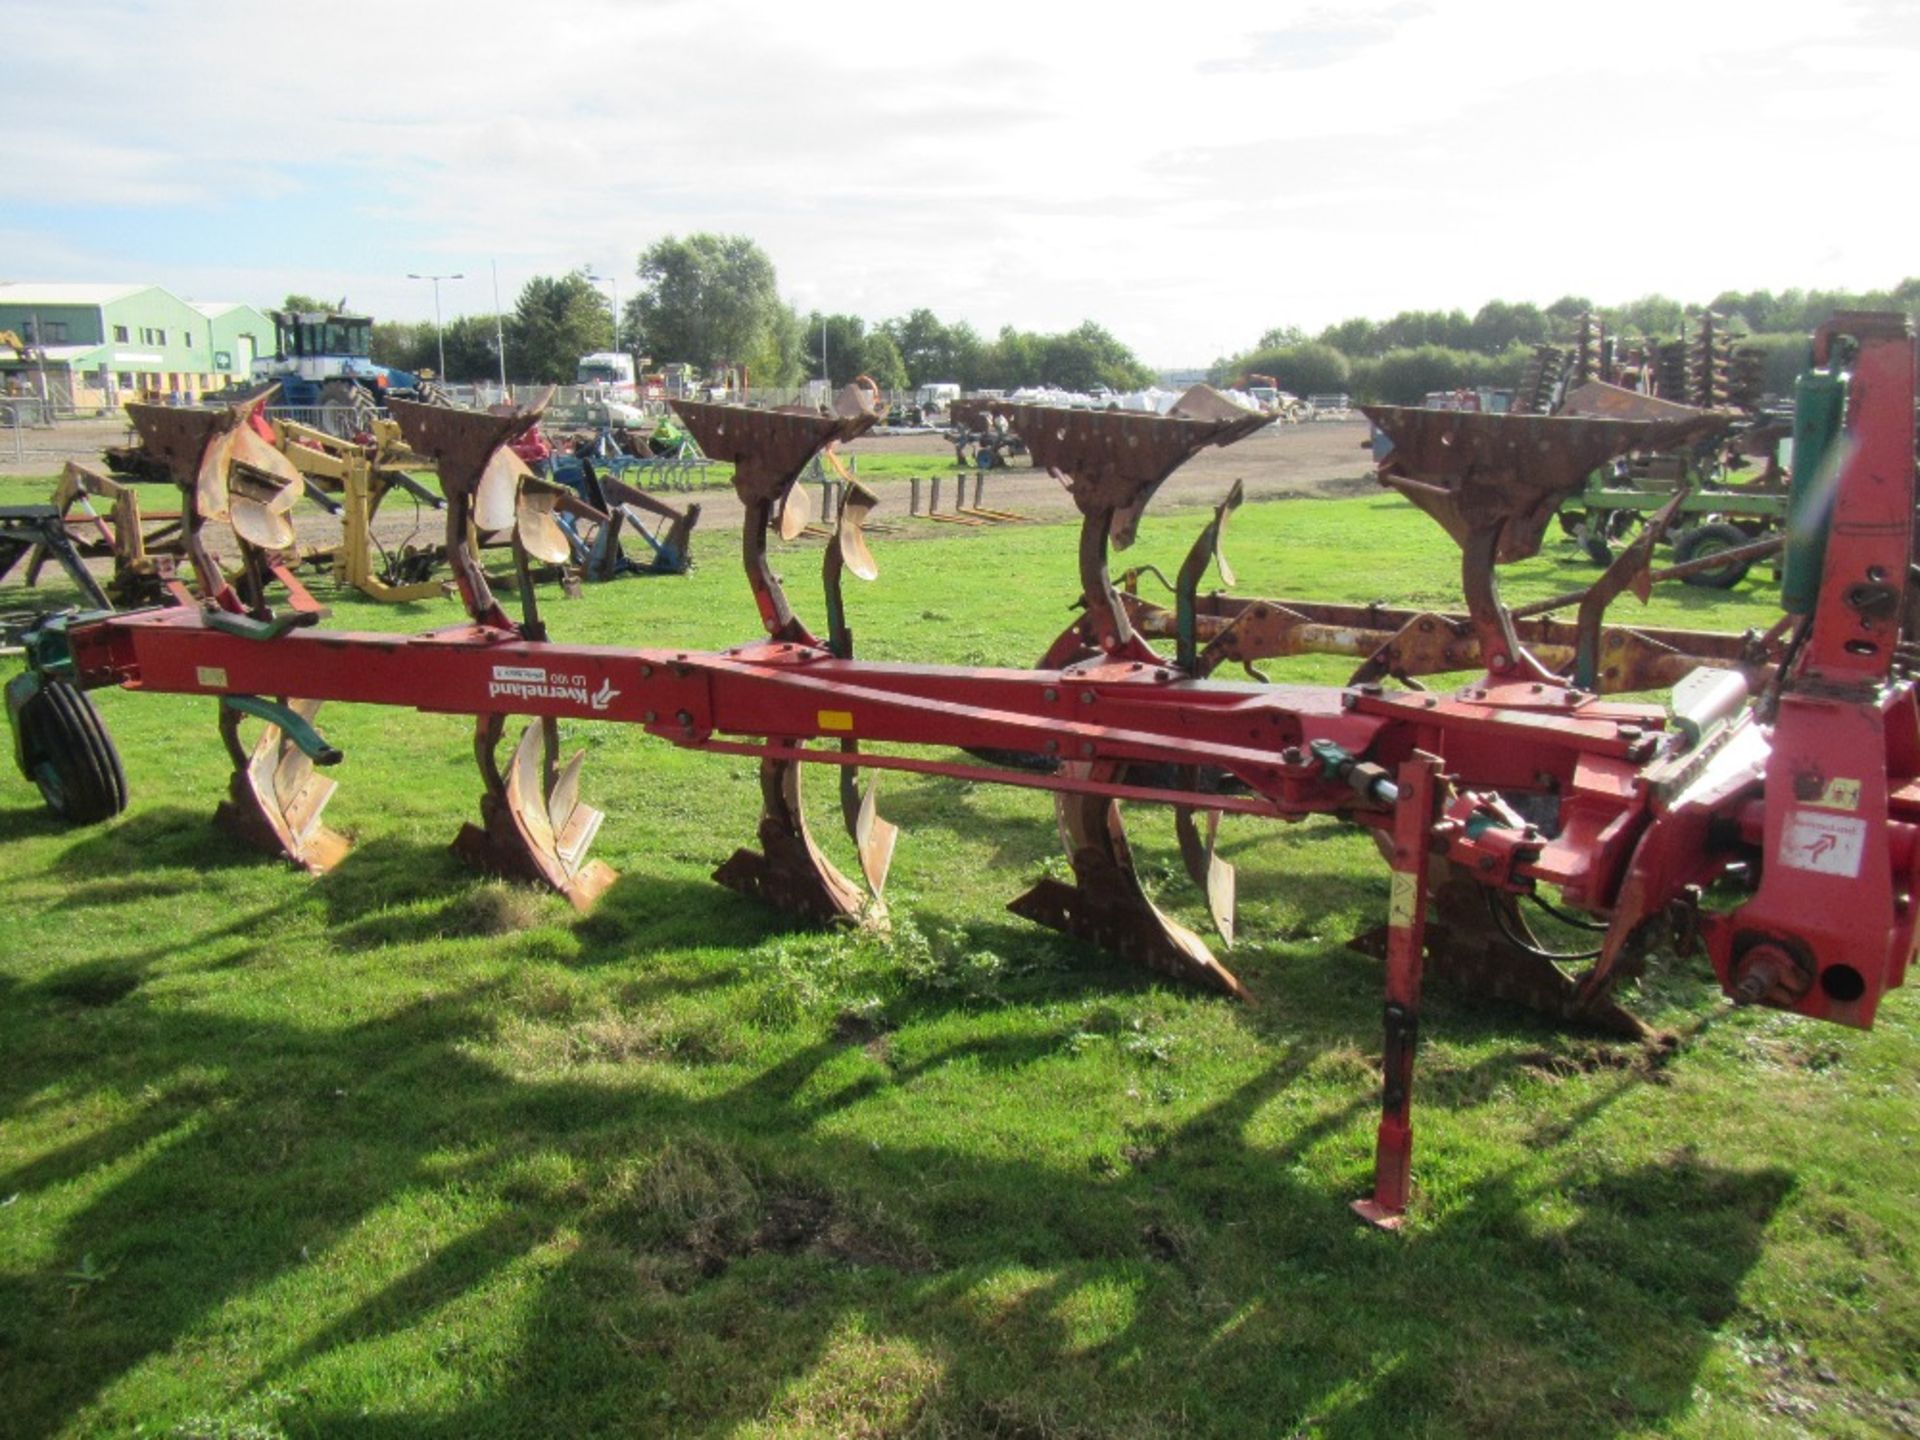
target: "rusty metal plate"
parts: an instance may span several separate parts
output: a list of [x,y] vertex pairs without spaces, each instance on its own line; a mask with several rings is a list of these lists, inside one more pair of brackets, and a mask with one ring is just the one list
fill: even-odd
[[186,489],[195,483],[202,457],[210,441],[236,428],[245,418],[249,404],[220,408],[188,408],[132,403],[125,406],[129,417],[139,435],[148,457],[165,465],[174,482]]
[[408,446],[417,454],[435,462],[444,490],[469,493],[477,489],[490,457],[501,446],[532,428],[541,418],[552,391],[548,390],[532,405],[499,414],[446,407],[398,399],[390,400],[390,409]]
[[1437,520],[1464,548],[1472,532],[1498,528],[1497,558],[1504,563],[1536,554],[1548,521],[1561,503],[1584,487],[1588,475],[1602,465],[1631,452],[1669,450],[1723,428],[1729,419],[1723,412],[1688,410],[1685,416],[1663,420],[1497,414],[1379,405],[1359,407],[1393,444],[1381,466],[1380,477]]
[[1597,380],[1590,380],[1569,389],[1557,414],[1568,417],[1643,420],[1680,420],[1711,413],[1722,414],[1726,425],[1730,426],[1742,418],[1730,412],[1712,412]]
[[1275,420],[1275,416],[1245,409],[1205,386],[1195,386],[1167,414],[1077,410],[1026,404],[1006,405],[1010,426],[1026,443],[1035,465],[1061,475],[1084,517],[1106,510],[1115,516],[1113,537],[1124,549],[1152,492],[1179,466],[1204,447],[1229,445]]
[[734,487],[743,502],[775,500],[789,488],[815,453],[830,442],[852,440],[870,429],[878,418],[870,412],[852,415],[831,414],[808,408],[768,410],[744,406],[676,399],[668,402],[710,459],[734,465]]

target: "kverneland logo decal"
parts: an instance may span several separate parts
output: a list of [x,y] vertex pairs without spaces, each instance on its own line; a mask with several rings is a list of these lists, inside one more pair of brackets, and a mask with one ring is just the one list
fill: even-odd
[[621,692],[604,679],[596,689],[589,690],[589,677],[577,674],[553,673],[542,667],[495,665],[489,685],[489,698],[532,700],[562,700],[584,705],[595,711],[605,711]]

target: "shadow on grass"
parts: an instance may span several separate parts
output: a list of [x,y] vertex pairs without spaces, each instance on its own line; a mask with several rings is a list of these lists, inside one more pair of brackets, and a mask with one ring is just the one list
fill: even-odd
[[[1790,1183],[1782,1171],[1728,1172],[1680,1152],[1660,1164],[1608,1175],[1569,1146],[1546,1180],[1495,1174],[1399,1240],[1358,1228],[1303,1157],[1374,1102],[1368,1093],[1256,1144],[1257,1120],[1323,1053],[1312,1040],[1276,1041],[1277,1061],[1184,1122],[1143,1137],[1122,1163],[1082,1167],[975,1147],[961,1152],[921,1129],[881,1143],[843,1133],[831,1117],[959,1066],[1045,1087],[1043,1064],[1075,1039],[1068,1022],[1012,1034],[975,1031],[883,1072],[843,1075],[869,1035],[842,1027],[705,1096],[646,1068],[605,1081],[513,1078],[475,1055],[506,1001],[488,985],[359,1023],[321,1029],[151,1006],[136,992],[103,1009],[87,1043],[117,1058],[92,1068],[59,1038],[61,990],[8,996],[15,1093],[98,1084],[147,1098],[120,1122],[0,1174],[0,1194],[57,1204],[50,1191],[107,1166],[119,1173],[51,1231],[51,1262],[0,1275],[0,1359],[11,1373],[7,1420],[23,1434],[58,1430],[144,1361],[201,1336],[233,1301],[249,1302],[216,1322],[259,1358],[249,1384],[287,1429],[334,1435],[724,1431],[773,1414],[825,1366],[846,1329],[929,1358],[941,1376],[912,1404],[947,1433],[1059,1434],[1175,1426],[1208,1435],[1263,1414],[1279,1433],[1318,1424],[1331,1436],[1456,1427],[1462,1433],[1603,1436],[1675,1415]],[[297,1398],[276,1382],[422,1326],[455,1337],[538,1252],[543,1258],[477,1394],[469,1378],[446,1406],[347,1409]],[[381,1218],[443,1187],[492,1197],[484,1220],[394,1273]],[[278,1335],[263,1319],[273,1286],[312,1267],[393,1278],[301,1334]],[[1122,1318],[1090,1344],[1069,1317],[1089,1294],[1125,1294]],[[921,993],[898,1006],[897,1025],[972,1014],[968,998]],[[1571,1224],[1540,1219],[1547,1197],[1577,1207]]]
[[[142,898],[197,889],[203,872],[263,863],[262,855],[212,825],[212,804],[201,810],[176,805],[148,807],[108,825],[83,829],[62,827],[77,838],[54,859],[53,870],[80,882],[64,904],[115,903],[118,897],[111,886],[132,884],[136,877],[151,888]],[[177,870],[178,876],[146,878],[143,872]],[[97,885],[98,901],[80,898]]]
[[[18,787],[9,785],[6,797],[10,803],[0,810],[0,842],[56,836],[71,831],[73,827],[48,810],[30,783],[20,780]],[[5,762],[7,774],[18,780],[17,771],[8,758]]]

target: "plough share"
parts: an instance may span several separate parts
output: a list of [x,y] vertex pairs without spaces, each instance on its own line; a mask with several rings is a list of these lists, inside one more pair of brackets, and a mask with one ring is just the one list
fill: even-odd
[[[885,923],[880,899],[897,833],[879,814],[874,775],[889,768],[1054,791],[1072,879],[1042,879],[1011,906],[1019,914],[1170,973],[1243,997],[1247,990],[1198,935],[1160,911],[1141,884],[1119,819],[1122,802],[1170,804],[1181,817],[1183,846],[1223,933],[1232,931],[1232,876],[1212,852],[1219,816],[1337,816],[1370,830],[1389,863],[1384,1080],[1373,1189],[1355,1208],[1376,1225],[1397,1226],[1409,1204],[1412,1083],[1422,983],[1428,965],[1574,1019],[1634,1030],[1613,992],[1656,944],[1698,943],[1730,997],[1864,1028],[1912,955],[1920,796],[1920,721],[1902,633],[1913,552],[1915,352],[1909,325],[1896,315],[1843,315],[1821,330],[1801,397],[1796,517],[1784,566],[1791,625],[1778,663],[1763,671],[1701,670],[1677,687],[1672,708],[1606,699],[1543,666],[1499,599],[1494,562],[1532,553],[1556,501],[1613,456],[1677,443],[1676,422],[1423,412],[1377,414],[1395,445],[1385,464],[1461,540],[1468,622],[1483,677],[1450,692],[1223,682],[1204,677],[1197,629],[1177,627],[1175,655],[1151,646],[1108,576],[1109,546],[1127,546],[1155,489],[1194,451],[1235,441],[1269,420],[1198,389],[1166,416],[1018,408],[1013,424],[1081,509],[1080,576],[1087,609],[1071,660],[1031,671],[882,664],[857,659],[839,586],[875,570],[860,529],[873,497],[850,492],[827,552],[827,635],[803,623],[768,562],[768,526],[807,523],[796,480],[821,447],[860,435],[875,418],[855,392],[826,412],[676,402],[707,455],[732,463],[746,515],[742,556],[766,638],[720,652],[568,645],[545,637],[526,562],[562,548],[552,492],[530,483],[506,446],[540,418],[537,406],[500,416],[394,403],[409,445],[438,464],[448,502],[447,549],[468,622],[411,637],[316,630],[321,609],[283,572],[292,608],[276,614],[263,598],[292,471],[222,412],[179,412],[164,454],[181,484],[196,588],[172,607],[51,622],[29,638],[30,669],[7,687],[20,764],[57,810],[76,820],[104,819],[125,804],[116,758],[84,690],[105,686],[215,697],[236,769],[224,813],[235,830],[294,863],[323,869],[345,845],[318,823],[329,785],[312,771],[339,760],[314,723],[322,702],[386,704],[474,716],[484,797],[458,848],[475,864],[549,885],[584,906],[613,877],[585,855],[601,817],[581,800],[581,761],[560,762],[556,725],[564,719],[628,722],[672,744],[758,759],[764,803],[757,841],[721,866],[721,881],[811,920]],[[858,881],[835,870],[809,835],[800,777],[807,762],[840,767],[842,812],[861,857]],[[1599,948],[1579,972],[1532,937],[1518,903],[1546,891],[1601,929]],[[513,532],[522,613],[509,617],[474,558],[470,522]],[[237,590],[207,552],[204,526],[230,522],[245,561]],[[504,766],[496,759],[509,715],[534,717]],[[898,747],[955,747],[955,759],[900,752]],[[265,725],[250,750],[237,733],[248,718]]]

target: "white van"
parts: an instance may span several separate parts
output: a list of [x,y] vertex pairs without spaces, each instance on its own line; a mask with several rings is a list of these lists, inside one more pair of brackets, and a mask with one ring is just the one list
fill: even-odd
[[576,383],[610,399],[631,403],[639,400],[633,358],[630,354],[614,352],[596,352],[581,357],[577,363]]
[[934,410],[945,411],[952,401],[960,397],[963,389],[957,383],[939,382],[920,386],[915,393],[915,402],[923,411]]

